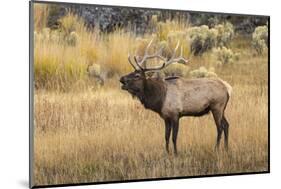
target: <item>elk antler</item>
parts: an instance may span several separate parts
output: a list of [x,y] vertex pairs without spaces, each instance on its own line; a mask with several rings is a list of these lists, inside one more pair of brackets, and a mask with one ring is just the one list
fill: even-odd
[[136,70],[137,70],[133,63],[131,62],[131,58],[129,53],[128,56],[128,60],[132,67]]
[[[176,57],[176,53],[179,46],[179,40],[176,46],[170,59],[168,60],[160,54],[162,54],[163,46],[155,53],[150,55],[148,53],[149,47],[151,46],[153,39],[152,39],[146,48],[145,53],[140,63],[134,55],[134,59],[138,68],[144,72],[159,71],[164,68],[175,62],[186,64],[189,61],[182,57],[183,48],[181,46],[181,53],[179,57]],[[152,58],[157,58],[165,62],[160,66],[151,68],[146,68],[146,60],[150,59],[154,59]],[[136,69],[134,65],[132,63],[129,55],[128,60],[129,58],[129,63]]]

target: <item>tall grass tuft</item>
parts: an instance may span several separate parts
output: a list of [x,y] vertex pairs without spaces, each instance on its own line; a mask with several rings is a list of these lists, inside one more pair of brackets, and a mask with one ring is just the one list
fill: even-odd
[[37,31],[47,26],[47,21],[49,14],[49,6],[42,4],[34,4],[34,27],[36,31]]
[[[192,27],[188,23],[181,20],[169,20],[158,22],[158,18],[154,16],[151,23],[155,28],[154,33],[146,33],[140,36],[126,29],[116,29],[112,32],[108,33],[103,33],[97,28],[91,29],[87,28],[82,18],[72,12],[68,12],[66,15],[59,19],[59,24],[58,28],[50,28],[46,27],[48,14],[52,14],[55,9],[43,7],[36,8],[41,21],[37,23],[38,29],[34,32],[35,42],[35,84],[36,88],[41,88],[67,91],[72,89],[76,86],[84,88],[88,87],[92,88],[93,82],[88,83],[91,78],[87,70],[88,66],[97,65],[100,67],[100,75],[95,77],[102,78],[106,85],[108,79],[130,72],[132,68],[128,61],[128,54],[135,55],[138,59],[142,59],[149,41],[154,40],[148,53],[155,53],[159,48],[163,47],[162,55],[169,59],[178,42],[180,42],[180,47],[176,53],[188,59],[193,55],[209,54],[213,48],[219,46],[219,52],[226,50],[224,46],[230,43],[233,38],[234,34],[232,25],[228,23],[217,25],[211,28],[205,25],[196,27]],[[167,70],[165,75],[172,75],[177,74],[183,76],[187,75],[189,68],[185,66],[179,65]],[[227,63],[231,62],[235,58],[229,55],[228,51],[223,51],[222,55],[216,57],[220,62]],[[160,64],[159,60],[151,60],[148,64]],[[198,59],[201,63],[203,59],[201,55]],[[86,85],[79,85],[82,83]]]

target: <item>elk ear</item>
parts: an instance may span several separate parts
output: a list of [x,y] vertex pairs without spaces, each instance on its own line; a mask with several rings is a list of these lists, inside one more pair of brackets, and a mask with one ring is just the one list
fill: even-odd
[[149,73],[145,73],[145,78],[153,78],[155,76],[156,72],[147,72]]
[[146,74],[143,70],[139,70],[141,75],[146,78],[147,78],[147,72]]
[[145,72],[145,77],[148,78],[155,78],[160,80],[164,78],[165,77],[164,73],[157,71],[153,71],[149,72]]

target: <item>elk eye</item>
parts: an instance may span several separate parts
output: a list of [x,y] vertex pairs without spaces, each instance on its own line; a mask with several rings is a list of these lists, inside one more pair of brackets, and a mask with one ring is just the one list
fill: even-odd
[[139,78],[141,76],[137,74],[136,76],[135,74],[135,78]]

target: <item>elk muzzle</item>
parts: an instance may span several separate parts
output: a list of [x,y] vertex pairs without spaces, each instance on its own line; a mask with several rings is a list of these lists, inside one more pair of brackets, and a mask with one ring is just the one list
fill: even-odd
[[120,83],[122,84],[121,89],[126,90],[128,89],[127,84],[127,80],[124,76],[120,78]]

